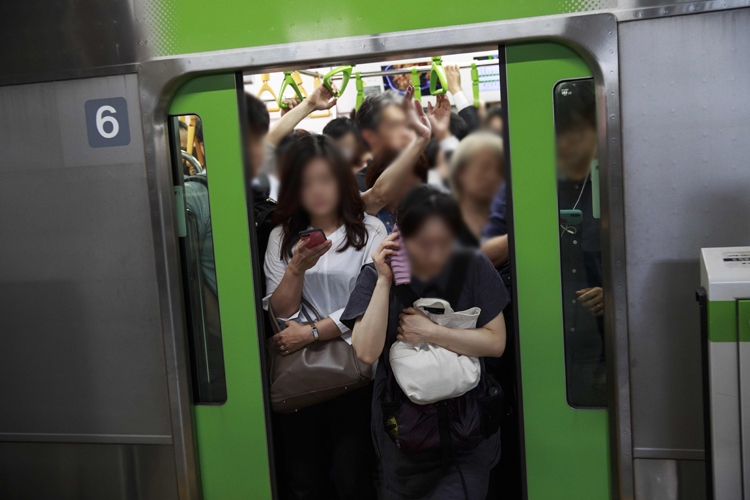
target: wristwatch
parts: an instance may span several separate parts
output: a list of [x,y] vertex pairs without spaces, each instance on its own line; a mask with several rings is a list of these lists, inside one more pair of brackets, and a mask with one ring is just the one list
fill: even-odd
[[313,338],[314,340],[312,341],[316,342],[320,340],[319,333],[319,332],[315,324],[311,324]]

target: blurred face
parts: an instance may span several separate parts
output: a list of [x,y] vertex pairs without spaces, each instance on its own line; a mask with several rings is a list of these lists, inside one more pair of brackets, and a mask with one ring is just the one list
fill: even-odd
[[251,165],[253,178],[257,177],[264,160],[264,155],[265,151],[264,144],[264,136],[250,133],[249,132],[246,144],[248,155]]
[[316,158],[309,162],[304,169],[302,178],[301,199],[301,205],[311,217],[322,216],[328,216],[334,213],[338,210],[339,200],[339,186],[336,178],[329,163],[325,159]]
[[352,160],[357,150],[357,139],[353,133],[349,133],[345,135],[334,141],[339,150],[342,154],[347,162]]
[[597,144],[597,139],[596,130],[592,127],[587,125],[581,124],[558,134],[556,143],[557,145],[557,151],[558,167],[562,172],[576,180],[585,176],[589,169],[591,160],[596,158]]
[[430,278],[439,274],[443,269],[453,253],[455,246],[455,237],[443,219],[436,215],[427,219],[417,233],[403,240],[414,274],[423,278]]
[[499,188],[502,181],[502,166],[500,157],[495,152],[488,150],[480,150],[467,162],[462,171],[457,178],[462,199],[463,198],[471,199],[485,203],[490,203]]
[[498,116],[494,116],[487,124],[487,126],[491,131],[495,132],[499,135],[503,135],[503,122],[502,118]]
[[398,105],[392,104],[383,109],[381,113],[380,122],[377,130],[375,144],[372,149],[378,150],[385,149],[390,149],[394,151],[401,151],[408,145],[415,135],[413,131],[408,127],[406,116],[402,108]]

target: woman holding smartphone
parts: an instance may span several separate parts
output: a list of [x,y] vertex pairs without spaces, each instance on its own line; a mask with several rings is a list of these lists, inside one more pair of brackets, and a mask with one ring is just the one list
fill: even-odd
[[[272,309],[277,320],[285,322],[286,328],[274,336],[273,341],[282,354],[294,352],[314,342],[341,337],[350,342],[350,329],[341,323],[340,318],[363,265],[372,261],[370,255],[386,236],[385,228],[377,218],[366,214],[351,169],[330,138],[320,135],[311,134],[299,138],[285,156],[279,200],[274,216],[275,227],[270,234],[264,265],[268,294],[264,299],[264,307]],[[327,401],[287,414],[276,414],[275,435],[284,475],[280,484],[283,499],[329,499],[331,477],[339,499],[374,499],[373,473],[375,458],[369,431],[370,407],[372,384]],[[299,323],[303,298],[325,319],[312,324]]]

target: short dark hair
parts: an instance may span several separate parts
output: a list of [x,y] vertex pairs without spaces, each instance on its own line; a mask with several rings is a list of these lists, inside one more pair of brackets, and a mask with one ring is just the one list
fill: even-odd
[[414,235],[419,231],[426,220],[433,216],[440,217],[455,235],[459,235],[463,223],[460,210],[456,201],[448,194],[431,185],[421,185],[412,190],[404,197],[399,206],[397,214],[397,223],[400,234],[406,238]]
[[580,85],[572,95],[565,97],[565,105],[556,106],[555,111],[555,129],[558,134],[581,126],[586,127],[590,127],[596,129],[596,103],[593,83],[591,86],[585,85]]
[[339,139],[349,134],[359,135],[358,130],[352,120],[346,117],[339,117],[327,123],[323,129],[323,134],[335,140]]
[[452,111],[450,117],[449,128],[451,135],[455,136],[458,140],[462,140],[468,135],[469,131],[468,126],[463,118],[456,112]]
[[249,132],[254,135],[264,135],[269,131],[270,118],[266,104],[254,95],[245,92],[246,113],[247,123]]
[[[399,152],[390,149],[380,153],[378,156],[372,159],[367,168],[366,177],[366,186],[371,189],[377,180],[382,174],[396,159],[399,155]],[[422,180],[423,184],[427,182],[428,171],[430,167],[426,156],[423,153],[417,160],[413,168],[414,174]]]
[[357,127],[360,131],[367,130],[374,130],[378,127],[383,109],[391,105],[400,105],[402,100],[400,95],[390,89],[384,92],[366,97],[357,111],[355,118]]

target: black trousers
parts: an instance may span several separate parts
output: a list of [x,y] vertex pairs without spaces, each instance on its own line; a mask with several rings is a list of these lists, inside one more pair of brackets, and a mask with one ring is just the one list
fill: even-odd
[[277,470],[277,483],[281,498],[285,500],[375,500],[377,496],[374,485],[375,455],[370,428],[372,392],[372,384],[328,401],[290,414],[276,414],[274,421],[274,436]]

